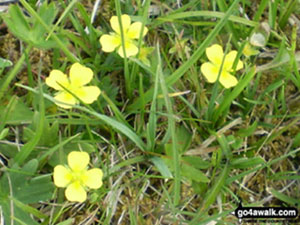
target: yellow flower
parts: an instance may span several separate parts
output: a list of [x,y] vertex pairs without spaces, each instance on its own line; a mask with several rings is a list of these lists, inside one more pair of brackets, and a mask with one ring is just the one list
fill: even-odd
[[253,55],[257,55],[259,52],[259,51],[250,45],[248,41],[244,47],[243,52],[243,54],[247,57],[249,57]]
[[[215,44],[206,49],[206,54],[210,62],[207,62],[201,65],[201,71],[208,81],[208,82],[212,83],[216,82],[216,81],[218,77],[219,71],[221,68],[222,62],[224,55],[223,50],[221,46],[217,44]],[[236,78],[232,75],[231,76],[231,72],[233,72],[233,64],[237,55],[237,51],[230,51],[225,57],[223,65],[222,70],[220,73],[219,81],[225,88],[229,88],[235,86],[238,82]],[[236,71],[242,69],[244,64],[239,59],[236,67]]]
[[85,188],[88,187],[92,189],[99,189],[102,185],[102,180],[103,174],[102,170],[98,168],[94,168],[89,170],[87,168],[90,158],[88,153],[84,152],[74,151],[68,154],[68,163],[69,167],[61,166],[63,165],[58,165],[54,168],[54,172],[53,176],[54,180],[54,184],[58,187],[66,187],[65,194],[66,198],[70,201],[82,202],[86,200],[87,196]]
[[[75,63],[71,66],[69,78],[62,72],[58,70],[51,70],[49,77],[46,78],[46,84],[51,87],[58,91],[54,98],[62,103],[57,103],[56,104],[61,107],[67,109],[72,107],[72,105],[78,104],[78,101],[72,94],[77,96],[80,100],[87,104],[90,104],[96,100],[101,93],[100,89],[96,86],[84,86],[92,80],[93,76],[93,72],[91,69],[84,66],[78,63]],[[71,95],[68,91],[72,93]],[[69,91],[64,90],[66,89]],[[63,103],[67,104],[61,104]]]
[[[125,14],[121,16],[121,18],[125,47],[126,56],[128,57],[136,55],[138,52],[138,48],[135,43],[134,40],[139,38],[140,33],[142,28],[142,23],[140,22],[135,22],[131,24],[131,20],[129,16]],[[112,16],[111,20],[110,18],[110,23],[112,28],[115,32],[110,33],[110,35],[105,34],[101,36],[100,41],[100,42],[102,46],[102,50],[105,52],[113,52],[116,48],[119,55],[124,58],[122,43],[121,34],[118,18],[117,16]],[[148,30],[145,26],[144,28],[142,37],[143,36],[144,37],[148,31]]]

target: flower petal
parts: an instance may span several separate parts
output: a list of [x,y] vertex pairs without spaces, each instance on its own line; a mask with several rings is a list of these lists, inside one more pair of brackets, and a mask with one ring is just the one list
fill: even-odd
[[[230,71],[231,71],[235,60],[237,55],[237,51],[230,51],[225,57],[224,64],[223,66],[225,70]],[[238,60],[238,63],[236,67],[236,71],[241,69],[243,68],[243,64],[241,60]]]
[[201,71],[202,73],[205,77],[209,83],[213,83],[216,82],[218,75],[219,69],[218,67],[211,63],[203,63],[201,66]]
[[100,39],[100,42],[102,46],[102,50],[105,52],[113,52],[116,48],[117,47],[121,45],[121,40],[120,36],[113,35],[109,35],[105,34],[106,35],[102,35]]
[[243,62],[240,60],[239,59],[236,67],[236,71],[237,71],[243,68]]
[[[125,45],[126,57],[128,57],[136,55],[138,53],[138,49],[137,46],[130,42],[125,42]],[[118,54],[123,58],[124,58],[123,49],[121,45],[120,48],[118,50]]]
[[93,102],[97,99],[101,92],[99,88],[96,86],[85,86],[80,88],[76,91],[76,93],[77,97],[83,101],[83,102],[87,104],[91,104]]
[[206,48],[206,54],[208,58],[213,64],[218,65],[220,66],[222,62],[223,57],[224,55],[223,50],[221,46],[217,44],[215,44],[210,47]]
[[[142,23],[140,22],[136,22],[132,24],[131,24],[127,32],[126,36],[131,39],[137,39],[139,38],[142,27]],[[147,34],[148,30],[147,27],[144,27],[143,32],[142,38],[143,37]]]
[[47,77],[45,81],[48,86],[53,88],[57,90],[63,90],[63,89],[60,85],[67,87],[69,85],[69,81],[68,80],[67,75],[66,75],[62,72],[58,70],[52,70],[50,73],[49,77]]
[[[80,87],[88,83],[92,80],[93,76],[93,71],[89,68],[82,65],[78,63],[74,63],[71,67],[70,72],[70,82],[72,87]],[[76,94],[75,92],[74,94]]]
[[[126,34],[127,31],[130,26],[131,22],[131,21],[130,17],[126,14],[122,15],[121,18],[122,26],[124,34]],[[120,29],[118,18],[117,16],[112,16],[110,20],[110,23],[112,28],[117,34],[121,34]]]
[[72,152],[68,154],[68,164],[70,168],[74,171],[80,171],[85,170],[88,165],[88,164],[90,160],[89,154],[86,152],[72,151]]
[[84,184],[90,188],[95,189],[97,189],[101,187],[102,185],[102,180],[103,174],[102,170],[98,168],[94,168],[94,169],[89,170],[85,173],[86,179],[84,180]]
[[65,187],[71,182],[72,176],[72,175],[68,169],[61,165],[57,165],[54,169],[53,177],[54,181],[54,184],[58,187]]
[[[60,101],[54,103],[60,107],[67,109],[73,108],[72,107],[73,104],[74,106],[77,102],[77,100],[69,93],[65,91],[61,91],[63,92],[59,92],[54,98],[55,100]],[[61,104],[64,103],[66,103],[66,104]],[[62,102],[62,103],[60,103],[58,102]],[[67,104],[68,104],[69,105],[65,105]]]
[[68,200],[71,201],[82,202],[86,200],[87,196],[86,192],[82,186],[81,186],[79,182],[74,182],[70,184],[65,191],[65,195]]
[[238,82],[236,78],[232,75],[229,73],[225,71],[225,72],[222,73],[219,80],[222,85],[226,88],[229,88],[235,86]]

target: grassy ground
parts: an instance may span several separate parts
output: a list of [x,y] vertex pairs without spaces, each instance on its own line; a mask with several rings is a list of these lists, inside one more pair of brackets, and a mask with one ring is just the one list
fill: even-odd
[[[300,203],[299,163],[300,157],[299,101],[300,75],[300,0],[267,0],[255,1],[245,0],[135,1],[102,0],[98,8],[95,1],[58,0],[48,4],[37,4],[37,0],[20,0],[19,6],[14,5],[5,13],[1,13],[0,40],[0,80],[0,224],[58,224],[62,225],[77,224],[238,224],[238,218],[232,214],[241,201],[243,206],[280,207],[298,207]],[[67,164],[66,158],[70,151],[84,151],[90,154],[90,168],[101,168],[104,174],[102,188],[88,191],[87,200],[82,203],[71,202],[66,199],[63,188],[56,187],[53,182],[53,168],[59,164]],[[45,84],[45,80],[54,68],[67,73],[70,67],[76,61],[94,70],[94,77],[91,83],[101,89],[101,95],[92,105],[82,104],[66,109],[57,106],[53,97],[55,92]],[[104,53],[98,38],[112,31],[109,21],[112,16],[128,14],[133,21],[140,21],[148,29],[148,33],[135,44],[140,48],[149,46],[147,58],[136,57],[122,58],[116,52]],[[226,89],[219,82],[209,83],[201,71],[201,65],[207,61],[206,48],[218,43],[227,53],[235,49],[242,63],[244,68],[232,74],[239,80],[236,86]],[[249,48],[253,54],[246,57],[245,48]]]

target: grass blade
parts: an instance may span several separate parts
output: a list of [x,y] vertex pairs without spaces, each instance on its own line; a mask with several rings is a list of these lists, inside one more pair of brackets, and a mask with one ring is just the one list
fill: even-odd
[[25,56],[27,52],[27,55],[31,48],[31,46],[28,46],[25,50],[25,51],[20,58],[16,64],[11,71],[10,71],[5,80],[2,84],[0,88],[0,99],[2,98],[4,94],[10,83],[21,69],[23,64],[25,60]]
[[168,114],[168,123],[171,130],[172,148],[172,154],[174,170],[174,179],[175,183],[174,188],[174,197],[173,201],[175,206],[178,205],[180,198],[180,182],[181,180],[180,175],[179,154],[177,147],[177,142],[176,133],[175,128],[176,130],[174,116],[171,102],[168,93],[168,89],[164,78],[162,73],[161,64],[161,60],[159,52],[159,45],[157,46],[158,64],[158,73],[162,91],[164,98]]
[[24,145],[14,159],[19,165],[23,163],[25,160],[30,154],[38,143],[40,139],[43,134],[44,127],[45,121],[45,105],[44,101],[43,94],[42,86],[40,77],[41,67],[38,75],[39,85],[39,92],[38,90],[39,98],[39,115],[38,124],[34,138]]
[[[167,16],[157,18],[158,22],[155,25],[161,24],[163,22],[176,22],[177,19],[183,19],[193,17],[209,17],[223,19],[226,13],[214,11],[191,11],[189,12],[185,12],[167,15]],[[259,26],[259,23],[236,16],[232,15],[227,19],[233,22],[239,23],[245,25],[252,27],[256,27]]]

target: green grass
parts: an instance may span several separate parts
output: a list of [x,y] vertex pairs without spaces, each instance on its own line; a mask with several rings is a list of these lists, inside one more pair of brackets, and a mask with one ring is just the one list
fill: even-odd
[[[0,47],[0,221],[10,225],[57,224],[61,225],[78,224],[192,224],[237,224],[239,219],[232,214],[241,202],[243,206],[269,207],[300,207],[299,175],[300,143],[299,114],[300,62],[299,12],[300,2],[291,0],[257,1],[242,0],[170,1],[134,1],[102,0],[93,23],[91,17],[95,1],[57,1],[38,5],[36,0],[21,0],[19,5],[11,5],[7,12],[1,13]],[[84,151],[90,154],[90,168],[101,168],[104,174],[101,188],[87,191],[87,200],[83,203],[68,202],[62,189],[53,184],[53,170],[56,165],[67,164],[67,154],[72,151]],[[86,104],[66,88],[80,103],[71,109],[64,109],[57,106],[53,90],[46,85],[45,80],[54,68],[67,74],[74,61],[93,69],[94,76],[90,84],[101,88],[101,96],[92,104]],[[154,49],[148,56],[150,66],[143,63],[138,53],[136,57],[122,58],[115,52],[109,53],[103,52],[99,39],[102,35],[111,33],[110,18],[117,15],[120,21],[122,14],[128,14],[133,22],[141,21],[142,29],[136,43],[139,49],[146,46]],[[206,49],[214,44],[220,44],[226,53],[236,49],[238,57],[243,63],[243,69],[233,73],[239,84],[226,90],[218,80],[215,84],[208,83],[201,71],[201,65],[207,61]],[[260,50],[259,54],[249,57],[243,56],[243,49],[248,42],[253,49]],[[141,37],[146,26],[148,30],[147,36]],[[123,46],[127,40],[121,35]]]

